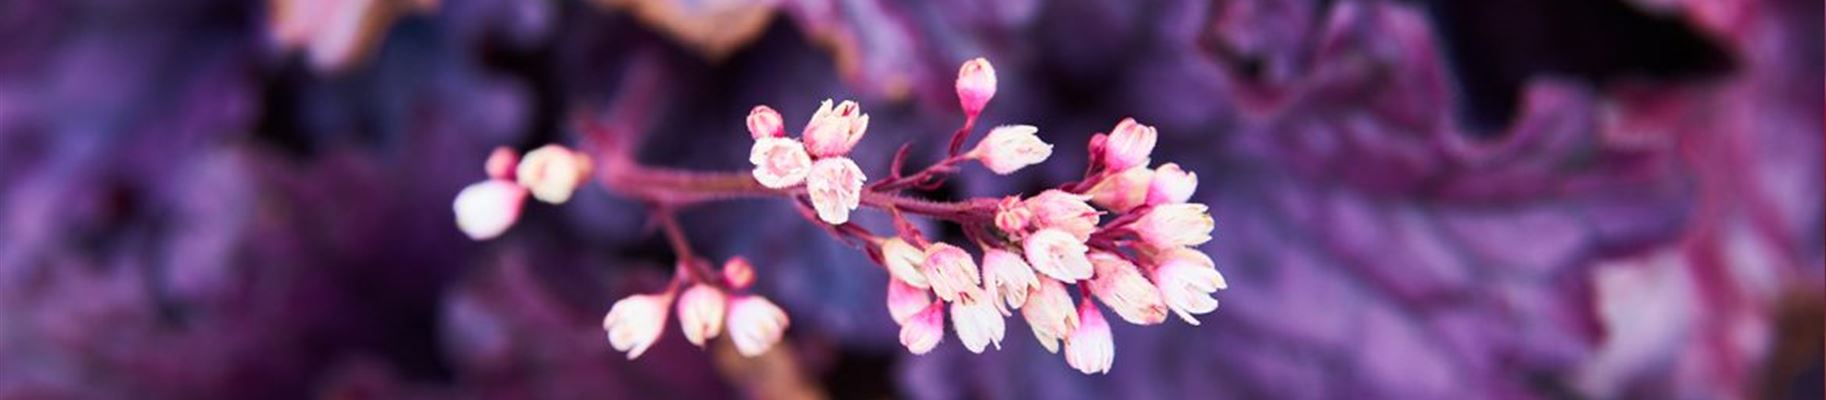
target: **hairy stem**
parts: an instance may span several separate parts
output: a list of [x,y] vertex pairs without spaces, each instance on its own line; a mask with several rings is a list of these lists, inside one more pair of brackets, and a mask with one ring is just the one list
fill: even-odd
[[[762,186],[747,173],[729,172],[701,172],[676,169],[647,167],[627,161],[608,160],[597,176],[604,186],[620,194],[655,204],[662,208],[677,208],[700,202],[727,199],[769,197],[795,198],[805,194],[804,187],[775,189]],[[909,213],[958,222],[976,222],[993,218],[995,202],[983,199],[959,202],[942,202],[903,196],[893,192],[865,189],[861,195],[861,204],[866,207],[881,209],[893,208]]]

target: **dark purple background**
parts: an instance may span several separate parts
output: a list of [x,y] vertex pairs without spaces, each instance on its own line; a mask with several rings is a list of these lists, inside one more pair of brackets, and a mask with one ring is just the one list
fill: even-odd
[[[653,164],[719,171],[747,168],[742,117],[753,104],[772,104],[796,128],[825,97],[859,99],[874,120],[854,158],[877,177],[900,142],[915,142],[915,160],[932,160],[960,119],[950,81],[961,61],[982,55],[994,62],[1002,83],[985,122],[1034,124],[1057,151],[1049,164],[1002,178],[973,168],[934,196],[952,198],[1031,193],[1081,172],[1086,139],[1129,115],[1161,128],[1157,156],[1197,172],[1219,227],[1207,250],[1232,284],[1203,326],[1114,324],[1117,358],[1109,376],[1082,376],[1029,340],[1026,325],[1013,319],[1001,351],[970,355],[951,339],[923,358],[905,355],[882,303],[885,274],[777,201],[741,201],[688,211],[683,217],[695,247],[710,257],[748,256],[758,266],[758,289],[789,311],[788,358],[815,390],[834,397],[1007,398],[1472,398],[1821,396],[1822,190],[1822,4],[1816,0],[1449,1],[1293,0],[1157,1],[1095,0],[782,1],[757,34],[711,43],[680,34],[660,18],[632,16],[618,1],[452,0],[384,24],[374,49],[341,70],[320,69],[271,40],[265,3],[224,1],[16,0],[0,3],[0,398],[278,398],[311,397],[699,398],[754,394],[763,383],[736,378],[671,328],[654,349],[632,363],[609,348],[598,325],[612,300],[661,287],[673,258],[636,205],[590,185],[565,206],[530,204],[520,224],[495,242],[468,242],[454,226],[449,203],[462,186],[479,179],[490,148],[577,142],[573,119],[592,118],[648,136],[641,158]],[[630,0],[700,10],[714,1]]]

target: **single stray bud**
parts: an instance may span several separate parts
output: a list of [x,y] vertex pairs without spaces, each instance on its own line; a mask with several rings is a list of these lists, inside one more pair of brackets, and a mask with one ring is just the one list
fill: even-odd
[[1029,125],[1011,125],[994,128],[968,155],[977,160],[997,174],[1006,175],[1027,166],[1042,162],[1048,158],[1052,152],[1052,146],[1037,138],[1037,128]]
[[1190,199],[1198,184],[1198,179],[1196,173],[1184,171],[1176,163],[1166,163],[1155,169],[1148,192],[1146,203],[1150,205],[1175,204],[1184,203]]
[[485,240],[497,237],[514,224],[519,216],[523,202],[527,195],[526,189],[509,181],[498,179],[493,179],[469,185],[459,192],[452,205],[458,228],[473,240]]
[[1147,165],[1152,151],[1156,145],[1157,139],[1157,132],[1154,127],[1141,124],[1130,118],[1124,118],[1113,130],[1103,144],[1103,161],[1109,170],[1125,170],[1134,167]]
[[541,201],[552,204],[561,204],[567,201],[589,175],[591,167],[588,157],[558,145],[546,145],[528,153],[520,163],[516,172],[516,178],[521,185],[531,190],[533,197]]
[[509,147],[502,146],[494,149],[486,161],[485,168],[488,178],[493,179],[514,180],[514,169],[519,161],[519,157],[517,153]]
[[618,351],[626,352],[628,360],[638,358],[656,342],[663,330],[672,296],[668,294],[649,294],[633,295],[616,302],[605,316],[603,326],[612,347]]
[[725,262],[722,271],[723,278],[729,285],[732,289],[744,289],[752,285],[755,275],[753,267],[744,257],[733,257]]
[[699,283],[688,289],[680,295],[677,310],[680,320],[681,329],[689,342],[701,348],[708,340],[714,338],[721,332],[727,305],[727,297],[721,289],[705,284]]
[[973,117],[977,116],[995,94],[997,87],[997,81],[994,69],[990,63],[984,58],[976,58],[962,64],[956,83],[956,88],[962,108],[967,116]]
[[853,101],[845,101],[833,107],[831,101],[827,99],[821,105],[820,109],[815,112],[802,135],[806,147],[810,154],[820,158],[841,156],[849,152],[866,132],[869,116],[861,112],[859,104]]
[[1079,309],[1079,318],[1081,322],[1078,328],[1072,332],[1065,342],[1065,357],[1068,365],[1084,374],[1107,373],[1113,364],[1114,346],[1110,328],[1101,311],[1088,299],[1083,299]]
[[764,353],[780,340],[789,323],[788,318],[784,311],[765,298],[755,295],[742,295],[734,298],[730,303],[726,326],[739,353],[746,357],[754,357]]
[[746,119],[747,128],[754,139],[784,137],[785,133],[783,129],[783,118],[777,111],[765,105],[758,105],[752,109]]

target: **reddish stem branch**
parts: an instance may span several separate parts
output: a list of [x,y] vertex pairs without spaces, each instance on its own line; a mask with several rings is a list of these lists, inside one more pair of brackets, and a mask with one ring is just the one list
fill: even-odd
[[[798,197],[806,194],[803,187],[772,189],[761,185],[747,173],[711,172],[698,172],[674,169],[644,167],[627,160],[606,160],[597,177],[604,186],[620,194],[656,204],[663,208],[677,208],[704,201],[750,197]],[[994,217],[995,201],[982,199],[958,202],[941,202],[902,196],[889,192],[864,189],[860,201],[863,206],[880,209],[895,208],[905,212],[958,222],[983,221]]]

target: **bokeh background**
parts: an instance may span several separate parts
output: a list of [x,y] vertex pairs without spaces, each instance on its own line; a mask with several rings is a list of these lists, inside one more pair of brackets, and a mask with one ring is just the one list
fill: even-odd
[[[1156,0],[306,0],[240,1],[9,0],[0,3],[0,398],[721,398],[734,397],[937,398],[1822,398],[1822,280],[1822,3],[1817,0]],[[694,245],[710,257],[748,256],[759,267],[758,291],[786,307],[793,321],[782,349],[753,361],[733,356],[726,342],[699,351],[673,328],[637,362],[609,349],[598,323],[613,299],[661,286],[673,257],[646,223],[644,208],[591,185],[565,206],[534,204],[503,239],[471,243],[455,227],[449,204],[462,185],[479,180],[490,148],[578,142],[578,119],[644,134],[643,160],[662,166],[731,170],[747,168],[742,118],[753,104],[773,104],[797,127],[823,98],[857,98],[875,120],[856,157],[871,175],[882,175],[894,147],[912,140],[915,160],[933,160],[961,117],[950,85],[960,62],[978,56],[993,60],[1002,83],[985,121],[1034,124],[1058,148],[1051,163],[1003,178],[972,169],[932,196],[950,198],[1031,193],[1081,172],[1086,139],[1128,115],[1160,126],[1158,159],[1196,170],[1219,226],[1209,251],[1232,285],[1203,326],[1115,324],[1115,370],[1085,377],[1041,349],[1015,319],[1001,350],[973,356],[950,340],[926,357],[907,356],[883,305],[885,274],[775,201],[736,201],[683,214]]]

